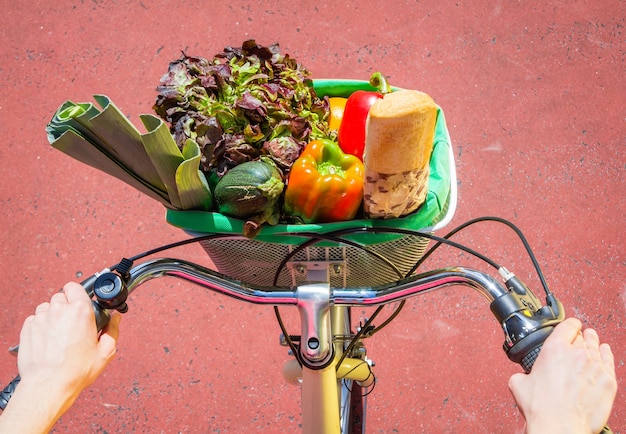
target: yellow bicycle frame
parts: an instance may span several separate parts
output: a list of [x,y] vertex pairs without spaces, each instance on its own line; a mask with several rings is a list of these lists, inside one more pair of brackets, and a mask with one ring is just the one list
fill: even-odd
[[337,364],[343,354],[345,337],[350,335],[350,326],[348,316],[348,308],[333,306],[331,310],[331,326],[334,348],[334,357],[330,364],[321,369],[312,369],[305,366],[300,367],[296,360],[291,360],[286,363],[283,372],[286,379],[293,383],[301,381],[301,402],[303,434],[332,434],[341,432],[341,405],[347,405],[347,403],[340,404],[341,400],[342,380],[351,380],[363,383],[364,388],[370,386],[373,382],[373,376],[367,362],[361,359],[346,357],[338,368]]

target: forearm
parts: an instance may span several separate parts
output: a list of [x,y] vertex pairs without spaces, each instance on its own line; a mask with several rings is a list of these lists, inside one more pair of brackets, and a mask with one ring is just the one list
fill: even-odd
[[51,387],[47,384],[33,384],[22,381],[16,389],[0,418],[0,434],[27,433],[48,433],[58,420],[70,407],[78,395],[75,391],[67,390]]

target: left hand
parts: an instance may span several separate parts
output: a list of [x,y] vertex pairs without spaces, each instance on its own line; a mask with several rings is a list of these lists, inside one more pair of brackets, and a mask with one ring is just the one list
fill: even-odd
[[37,306],[35,314],[25,320],[20,336],[20,349],[18,355],[18,368],[23,384],[32,382],[46,384],[46,390],[52,388],[67,394],[76,395],[95,380],[114,357],[119,330],[120,314],[113,315],[109,324],[99,337],[96,326],[92,303],[83,287],[73,282],[65,285],[62,292],[54,294],[50,301]]

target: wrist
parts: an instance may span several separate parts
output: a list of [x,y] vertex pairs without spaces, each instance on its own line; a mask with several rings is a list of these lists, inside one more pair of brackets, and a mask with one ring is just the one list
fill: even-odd
[[528,418],[526,424],[526,434],[542,434],[546,433],[555,434],[592,434],[592,432],[583,421],[576,417],[568,417],[561,416],[553,418],[547,419],[532,418]]
[[0,419],[0,432],[49,432],[62,414],[76,401],[77,393],[52,382],[43,382],[32,379],[22,379],[16,388]]
[[53,377],[54,378],[30,378],[22,379],[18,388],[23,387],[23,392],[29,396],[36,396],[47,405],[50,410],[65,409],[73,403],[83,388],[75,384],[72,384]]

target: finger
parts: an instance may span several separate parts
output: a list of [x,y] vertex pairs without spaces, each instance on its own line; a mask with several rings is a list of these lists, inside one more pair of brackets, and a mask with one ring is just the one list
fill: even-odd
[[582,333],[579,333],[576,337],[572,343],[572,347],[573,346],[587,350],[588,348],[586,344],[585,340]]
[[583,331],[583,335],[585,343],[590,347],[596,349],[599,347],[600,343],[599,337],[597,333],[594,329],[588,328]]
[[50,303],[48,302],[43,302],[37,306],[35,310],[35,314],[39,314],[47,311],[48,309],[49,311]]
[[527,374],[517,373],[510,376],[509,380],[509,384],[508,382],[509,389],[513,395],[514,396],[516,396],[516,392],[519,390],[524,390],[524,386],[523,383],[527,376]]
[[30,324],[32,323],[36,320],[35,315],[29,315],[24,321],[22,327],[20,331],[20,344],[21,344],[27,340],[31,333],[32,327],[34,327]]
[[557,325],[554,330],[548,338],[546,342],[553,340],[560,340],[569,343],[574,343],[579,336],[582,328],[582,323],[576,318],[571,317],[566,319]]
[[121,314],[114,312],[108,324],[101,334],[98,345],[98,350],[102,357],[107,360],[112,358],[116,351],[116,346],[119,335],[119,325],[121,321]]
[[63,292],[59,292],[54,294],[53,294],[50,300],[50,304],[63,303],[65,303],[64,304],[68,302],[68,300],[66,296]]
[[605,367],[611,372],[615,375],[615,365],[614,356],[611,348],[609,344],[604,343],[599,346],[599,348],[601,359]]
[[72,303],[73,302],[79,302],[88,303],[90,299],[87,293],[83,287],[79,284],[75,282],[69,282],[62,288],[67,298],[68,302]]
[[106,334],[112,337],[117,341],[119,334],[119,325],[123,316],[117,311],[112,311],[110,319],[106,327],[104,328],[102,333]]
[[514,373],[509,379],[508,384],[509,389],[514,393],[515,391],[519,390],[524,380],[527,376],[527,374],[518,373]]
[[526,387],[525,383],[527,378],[528,378],[528,374],[516,373],[509,378],[508,387],[513,396],[522,415],[524,416],[523,411],[524,405],[518,400],[523,398],[523,393],[519,393]]

